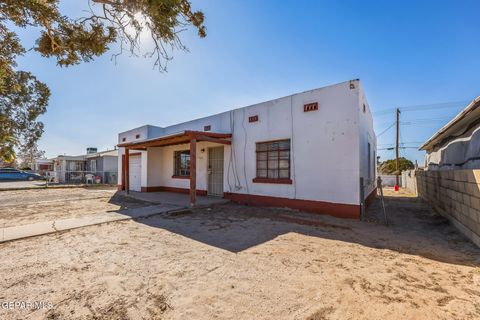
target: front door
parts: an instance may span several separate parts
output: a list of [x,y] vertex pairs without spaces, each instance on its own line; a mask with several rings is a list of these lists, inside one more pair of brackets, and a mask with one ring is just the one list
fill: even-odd
[[140,154],[135,156],[130,156],[129,159],[129,190],[134,191],[136,191],[140,192],[141,190],[141,158]]
[[208,178],[208,195],[214,196],[223,197],[223,180],[224,158],[224,150],[223,146],[221,147],[208,148],[208,166],[207,170]]

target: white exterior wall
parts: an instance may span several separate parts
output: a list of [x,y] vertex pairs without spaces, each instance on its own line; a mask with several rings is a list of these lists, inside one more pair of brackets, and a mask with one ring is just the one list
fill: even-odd
[[[148,148],[147,154],[148,170],[148,176],[145,181],[142,178],[142,187],[152,187],[161,186],[187,189],[190,187],[190,183],[189,179],[176,178],[172,178],[174,171],[174,151],[189,150],[189,144],[182,144],[173,146]],[[197,145],[196,171],[197,179],[196,184],[197,190],[207,190],[207,172],[208,150],[209,147],[218,147],[223,145],[207,142],[199,142]],[[205,148],[204,152],[200,151]]]
[[[377,141],[373,126],[373,118],[365,95],[360,85],[359,96],[358,114],[359,120],[359,135],[358,135],[360,142],[359,146],[360,156],[360,177],[363,177],[364,195],[364,199],[375,189],[376,183],[375,179],[376,177],[376,171]],[[370,143],[370,177],[368,171],[368,143]],[[365,104],[365,112],[362,110]]]
[[[119,144],[125,136],[128,141],[137,141],[134,136],[139,132],[146,139],[187,130],[203,131],[204,125],[210,125],[213,133],[232,133],[232,146],[224,145],[224,192],[260,195],[348,204],[359,204],[360,200],[359,184],[361,175],[365,176],[367,168],[366,163],[366,142],[371,141],[372,154],[376,147],[376,139],[373,130],[373,120],[358,80],[355,80],[305,92],[196,120],[164,128],[145,126],[119,134]],[[256,173],[256,142],[268,141],[279,139],[291,139],[291,178],[294,184],[253,183]],[[142,152],[142,186],[164,186],[182,188],[189,188],[189,179],[173,179],[173,151],[189,149],[189,144],[168,147],[152,148]],[[202,154],[201,149],[211,146],[223,146],[212,143],[200,142],[197,146],[197,190],[207,190],[207,150]],[[317,101],[319,105],[318,111],[304,112],[303,105]],[[258,115],[259,122],[248,123],[248,116]],[[120,147],[119,154],[119,176],[121,176],[121,156],[125,151]],[[363,102],[367,105],[367,113],[362,113]],[[355,89],[350,89],[350,83],[354,84]],[[373,190],[372,183],[368,189]]]

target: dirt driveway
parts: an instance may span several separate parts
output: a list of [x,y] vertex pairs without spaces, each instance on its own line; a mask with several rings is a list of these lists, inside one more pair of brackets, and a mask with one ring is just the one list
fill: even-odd
[[0,190],[5,189],[3,190],[10,189],[18,189],[37,188],[44,188],[46,184],[46,182],[44,181],[0,181]]
[[110,187],[89,187],[87,188],[59,188],[26,190],[4,191],[0,191],[0,227],[7,227],[23,225],[44,221],[80,217],[108,211],[117,211],[123,209],[145,206],[145,202],[121,196],[116,194],[116,188]]
[[[391,227],[382,225],[378,202],[369,210],[365,221],[345,220],[284,210],[249,207],[227,204],[180,214],[161,215],[138,221],[119,222],[73,230],[69,232],[0,244],[1,263],[0,269],[0,319],[16,319],[24,316],[34,319],[323,319],[480,319],[480,249],[476,248],[444,220],[414,198],[388,198],[387,202]],[[11,301],[43,302],[53,308],[20,310],[1,307]]]

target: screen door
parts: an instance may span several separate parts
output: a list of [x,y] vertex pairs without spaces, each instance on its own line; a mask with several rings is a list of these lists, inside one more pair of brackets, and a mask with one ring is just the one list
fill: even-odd
[[208,166],[207,170],[208,178],[208,195],[214,196],[223,197],[223,180],[224,158],[224,150],[223,146],[221,147],[208,148]]

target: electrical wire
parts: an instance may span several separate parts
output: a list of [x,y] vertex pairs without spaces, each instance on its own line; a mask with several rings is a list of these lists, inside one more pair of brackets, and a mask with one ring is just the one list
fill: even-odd
[[[411,112],[429,110],[445,109],[452,108],[457,108],[461,105],[465,105],[469,103],[468,99],[461,101],[453,101],[449,102],[437,103],[418,105],[412,105],[399,108],[401,112]],[[384,109],[373,113],[373,115],[384,115],[395,112],[397,108],[387,108],[389,109]]]
[[247,136],[247,131],[245,125],[246,116],[245,112],[245,108],[243,108],[243,118],[242,125],[244,132],[244,141],[243,160],[243,169],[244,173],[245,185],[247,190],[247,194],[251,194],[249,192],[249,188],[247,179],[246,170],[246,154]]
[[294,139],[294,128],[293,109],[293,96],[291,96],[291,109],[291,150],[292,160],[293,176],[293,181],[294,195],[294,199],[298,198],[297,197],[296,183],[295,172],[296,172],[295,165],[295,158]]
[[378,133],[377,138],[385,133],[394,126],[395,126],[396,122],[393,122],[391,125],[379,134]]

